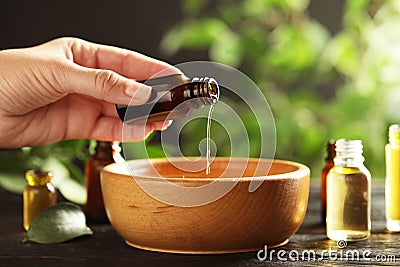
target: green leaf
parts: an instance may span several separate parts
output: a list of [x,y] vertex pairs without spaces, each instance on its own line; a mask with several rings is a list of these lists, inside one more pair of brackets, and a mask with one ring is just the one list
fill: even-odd
[[309,4],[310,1],[308,0],[285,0],[284,2],[293,10],[300,12],[304,12]]
[[23,170],[21,170],[21,172],[12,173],[8,172],[0,172],[0,186],[1,186],[7,190],[14,193],[22,193],[27,183],[25,178],[25,174]]
[[369,7],[371,4],[371,0],[358,0],[356,1],[345,1],[344,12],[343,20],[344,26],[344,28],[361,26],[362,28],[362,24],[367,20],[368,20],[368,12]]
[[161,47],[165,53],[171,55],[175,53],[180,49],[184,48],[199,49],[207,47],[214,40],[227,28],[226,24],[221,21],[217,19],[211,18],[203,18],[205,19],[193,20],[187,20],[184,25],[180,25],[175,27],[166,34],[161,42]]
[[193,16],[198,14],[208,2],[208,0],[183,0],[185,1],[181,1],[181,3],[183,10],[184,15],[189,16]]
[[60,190],[61,194],[68,200],[80,204],[84,204],[86,201],[86,190],[84,182],[80,183],[77,181],[71,178],[70,174],[71,174],[67,167],[59,160],[55,158],[47,158],[42,164],[42,168],[46,170],[50,170],[53,172],[54,176],[52,180],[52,184]]
[[163,147],[156,145],[150,145],[146,148],[148,155],[148,157],[151,158],[162,158],[166,157],[165,153],[163,149]]
[[72,203],[63,202],[48,208],[37,215],[33,220],[27,232],[27,235],[23,242],[30,241],[42,244],[48,244],[59,243],[67,241],[83,235],[90,235],[94,233],[86,225],[86,221],[84,213],[80,207]]
[[273,7],[273,1],[267,0],[268,1],[260,0],[247,0],[242,2],[242,4],[241,9],[242,7],[241,13],[246,16],[249,17],[253,17],[258,18],[267,17],[266,14],[268,14]]
[[87,195],[86,188],[85,186],[80,184],[74,180],[70,179],[65,179],[62,184],[58,188],[63,196],[68,200],[81,205],[85,204],[87,200]]
[[336,35],[330,42],[329,46],[327,47],[326,54],[330,61],[338,70],[347,75],[352,75],[359,70],[359,66],[360,48],[355,46],[353,38],[354,33],[347,31],[343,31]]
[[26,160],[23,149],[0,150],[0,185],[7,190],[16,193],[22,193],[26,185],[25,171],[33,168],[32,164]]
[[311,21],[300,26],[287,24],[285,25],[281,25],[274,30],[271,35],[273,43],[272,46],[272,52],[269,59],[272,64],[277,68],[282,68],[285,72],[286,76],[288,70],[295,72],[304,70],[312,66],[316,63],[324,48],[328,38],[327,30],[319,24]]
[[229,66],[236,67],[239,65],[242,59],[242,49],[240,39],[234,32],[227,30],[220,34],[219,38],[216,38],[212,43],[209,50],[210,58],[214,61],[229,65]]

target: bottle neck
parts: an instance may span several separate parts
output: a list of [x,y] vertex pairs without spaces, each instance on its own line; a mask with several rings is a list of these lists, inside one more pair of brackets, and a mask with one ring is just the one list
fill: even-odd
[[25,176],[29,186],[41,186],[45,185],[51,181],[53,174],[50,172],[46,172],[38,170],[30,170],[26,172]]
[[362,154],[363,150],[363,148],[361,140],[349,140],[341,139],[336,142],[336,155],[334,159],[334,162],[335,166],[344,167],[359,167],[363,166],[364,158]]
[[392,145],[400,145],[400,125],[396,124],[395,125],[391,125],[389,128],[389,143]]
[[336,153],[336,149],[335,151],[336,147],[335,142],[336,141],[332,140],[327,143],[326,152],[327,150],[327,155],[325,159],[326,161],[330,161],[333,162],[334,157],[335,159]]
[[216,103],[219,99],[220,92],[218,84],[215,79],[207,77],[202,78],[193,78],[190,83],[189,90],[186,91],[186,97],[190,99],[193,104],[198,108],[199,108],[205,105],[212,105]]
[[96,145],[94,157],[99,160],[113,160],[113,157],[114,153],[119,153],[120,151],[119,142],[97,141],[97,145]]

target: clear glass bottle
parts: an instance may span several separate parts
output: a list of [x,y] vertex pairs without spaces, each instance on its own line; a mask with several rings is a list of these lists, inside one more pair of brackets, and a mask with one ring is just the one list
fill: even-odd
[[105,210],[101,188],[100,175],[102,168],[107,165],[115,162],[115,157],[121,157],[119,153],[120,151],[119,142],[115,142],[97,141],[94,155],[91,156],[87,162],[85,168],[86,183],[87,193],[87,201],[85,205],[85,213],[88,221],[92,223],[107,223],[108,219]]
[[364,165],[364,158],[362,155],[363,147],[360,140],[349,140],[341,139],[336,141],[336,156],[334,159],[334,166],[329,172],[327,178],[327,208],[326,229],[328,238],[334,240],[357,241],[366,239],[370,236],[371,222],[371,177],[370,173]]
[[386,180],[385,189],[386,211],[386,226],[389,231],[396,232],[400,232],[400,125],[395,124],[389,127],[389,143],[385,146],[386,158]]
[[321,173],[321,215],[322,221],[325,225],[326,219],[326,180],[328,173],[330,170],[334,165],[334,161],[333,161],[336,154],[335,147],[335,140],[331,140],[327,143],[326,148],[326,152],[325,165],[322,170]]
[[218,101],[220,92],[217,82],[212,78],[194,78],[191,80],[182,74],[174,74],[166,76],[150,79],[143,82],[145,84],[152,87],[152,93],[149,101],[142,105],[137,106],[117,105],[117,112],[121,120],[128,124],[162,121],[167,119],[171,120],[185,117],[189,115],[194,109],[198,109],[206,105],[213,105]]
[[52,172],[45,172],[38,170],[28,170],[25,175],[27,181],[27,185],[23,193],[23,225],[25,230],[28,230],[31,222],[37,214],[49,207],[56,204],[56,193],[55,189],[51,183],[52,176]]

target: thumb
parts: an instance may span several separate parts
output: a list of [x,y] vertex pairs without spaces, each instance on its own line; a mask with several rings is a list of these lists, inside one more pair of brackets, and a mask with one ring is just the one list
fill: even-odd
[[65,74],[66,80],[65,88],[68,93],[74,93],[91,96],[111,103],[137,105],[144,104],[150,98],[151,92],[151,87],[137,82],[122,76],[115,72],[110,70],[88,68],[77,65],[73,65]]

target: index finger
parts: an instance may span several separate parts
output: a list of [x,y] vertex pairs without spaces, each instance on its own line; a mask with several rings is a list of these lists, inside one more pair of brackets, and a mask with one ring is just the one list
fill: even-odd
[[162,76],[177,73],[181,73],[181,71],[171,65],[159,60],[146,56],[142,54],[125,49],[105,45],[97,44],[86,41],[80,39],[72,38],[69,45],[73,55],[73,60],[75,63],[85,67],[111,70],[125,77],[137,80],[145,80],[158,73]]

